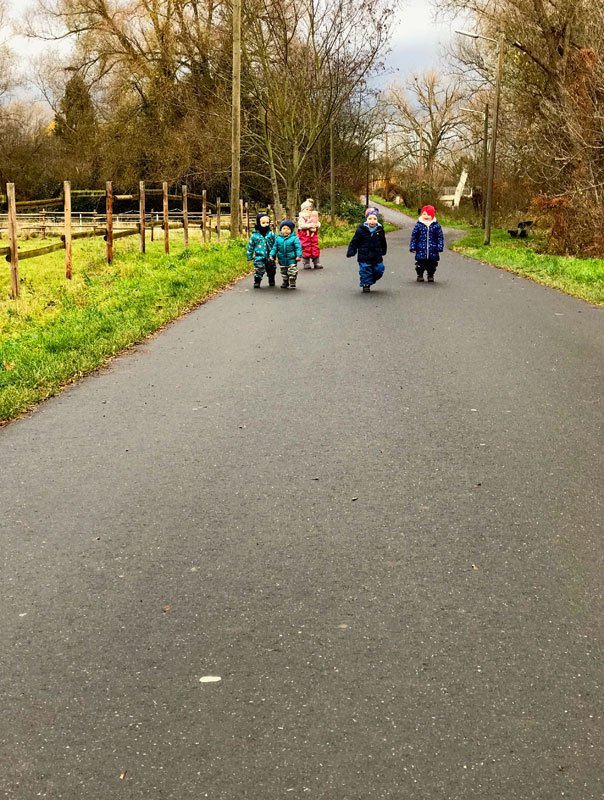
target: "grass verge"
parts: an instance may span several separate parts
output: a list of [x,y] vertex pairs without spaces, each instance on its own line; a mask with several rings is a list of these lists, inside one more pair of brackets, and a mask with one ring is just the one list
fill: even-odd
[[[163,240],[148,242],[146,256],[139,255],[137,237],[116,241],[116,257],[111,267],[106,264],[104,243],[99,240],[84,240],[74,243],[74,268],[72,281],[64,280],[64,251],[22,262],[20,266],[20,298],[11,300],[9,269],[4,270],[0,282],[0,425],[60,391],[65,385],[101,366],[108,358],[140,341],[250,271],[245,252],[246,242],[242,240],[202,246],[199,232],[191,233],[190,249],[185,252],[182,234],[171,235],[171,253],[167,257],[163,251]],[[348,244],[357,225],[325,224],[321,227],[320,244],[322,248]]]
[[470,257],[529,278],[534,281],[560,290],[564,292],[597,305],[604,305],[604,259],[580,259],[572,257],[541,254],[534,252],[535,239],[519,240],[511,239],[506,231],[494,229],[491,235],[491,243],[488,247],[483,244],[483,230],[475,230],[452,244],[454,250]]

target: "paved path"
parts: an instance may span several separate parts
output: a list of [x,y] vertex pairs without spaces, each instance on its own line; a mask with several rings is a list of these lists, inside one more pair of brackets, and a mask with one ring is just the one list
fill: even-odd
[[[427,800],[595,799],[604,797],[602,402],[604,359],[604,318],[599,308],[448,252],[433,284],[416,284],[404,230],[391,234],[385,278],[370,295],[360,294],[355,264],[340,249],[326,252],[324,272],[302,272],[298,292],[253,288],[249,277],[144,345],[1,432],[2,526],[0,797],[12,800],[223,799]],[[203,676],[221,676],[220,683],[200,683]]]

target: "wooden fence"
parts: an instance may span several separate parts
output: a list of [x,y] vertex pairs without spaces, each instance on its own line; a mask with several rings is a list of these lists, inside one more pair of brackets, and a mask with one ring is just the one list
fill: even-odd
[[[169,194],[167,182],[163,183],[162,189],[146,188],[144,182],[140,182],[138,195],[114,195],[112,182],[107,182],[105,190],[71,190],[70,182],[66,180],[62,197],[30,201],[16,201],[14,183],[7,184],[6,200],[7,212],[0,215],[0,238],[4,230],[8,232],[9,246],[0,249],[0,255],[5,255],[11,271],[11,297],[19,297],[19,261],[45,255],[60,250],[65,250],[65,278],[71,280],[73,255],[72,243],[80,239],[101,237],[105,239],[108,265],[113,261],[115,240],[138,235],[140,252],[145,253],[147,230],[153,242],[155,228],[163,230],[164,252],[170,253],[170,230],[183,229],[185,249],[189,247],[189,231],[191,226],[199,226],[204,244],[211,241],[213,231],[217,242],[221,242],[221,230],[230,229],[230,204],[222,203],[219,197],[215,203],[208,202],[205,189],[201,194],[190,193],[184,184],[180,195]],[[33,249],[18,250],[19,231],[38,232],[43,240],[59,232],[60,241]],[[105,198],[105,214],[93,212],[72,213],[72,201],[74,197]],[[239,235],[250,234],[250,204],[240,201],[240,222]],[[138,212],[114,213],[114,201],[138,201]],[[162,211],[147,211],[148,197],[158,197],[162,205]],[[201,203],[201,211],[189,212],[189,199]],[[169,209],[170,200],[182,203],[178,212]],[[276,225],[269,205],[268,209],[255,209],[253,213],[265,210]],[[39,212],[19,213],[18,209],[30,209],[41,208]],[[63,212],[46,210],[62,206]]]

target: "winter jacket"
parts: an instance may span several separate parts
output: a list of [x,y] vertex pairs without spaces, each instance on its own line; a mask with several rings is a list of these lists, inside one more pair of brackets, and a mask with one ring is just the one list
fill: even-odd
[[264,236],[257,230],[253,230],[247,245],[247,260],[260,261],[266,262],[270,258],[270,253],[275,241],[275,235],[271,230]]
[[298,230],[300,231],[313,229],[317,230],[321,225],[318,213],[316,210],[309,210],[301,209],[298,219]]
[[444,241],[442,228],[436,220],[432,220],[428,225],[420,220],[416,224],[411,235],[410,246],[410,251],[415,251],[416,259],[426,259],[435,261],[439,261],[439,253],[443,251],[444,247]]
[[294,264],[298,258],[302,258],[302,250],[300,241],[297,235],[293,232],[286,237],[280,234],[276,237],[270,253],[271,258],[276,258],[281,266],[288,266]]
[[357,229],[348,247],[347,253],[347,257],[351,257],[357,254],[358,263],[375,264],[380,263],[387,251],[387,243],[383,227],[379,223],[372,231],[365,221]]

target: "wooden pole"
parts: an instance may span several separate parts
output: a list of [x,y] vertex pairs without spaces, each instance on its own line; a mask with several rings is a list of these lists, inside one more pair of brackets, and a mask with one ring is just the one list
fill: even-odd
[[151,209],[150,221],[151,223],[151,242],[155,241],[154,240],[154,230],[155,226],[154,225],[154,220],[153,209]]
[[239,217],[238,232],[238,236],[242,236],[243,232],[244,207],[243,200],[239,200]]
[[145,185],[145,181],[139,181],[139,217],[140,239],[140,253],[146,253],[146,232],[145,228],[146,218],[146,206]]
[[241,134],[241,34],[242,0],[232,0],[232,156],[230,209],[231,215],[230,238],[235,240],[240,234],[240,206],[239,202],[240,188],[240,156]]
[[164,237],[164,250],[167,255],[170,251],[169,238],[169,213],[168,190],[168,186],[167,182],[163,182],[163,215]]
[[334,144],[334,139],[333,120],[331,120],[330,125],[330,219],[331,225],[335,225],[335,167]]
[[207,214],[207,204],[206,191],[205,188],[202,192],[202,231],[203,243],[206,244],[206,236]]
[[112,183],[110,180],[106,185],[106,234],[107,256],[107,260],[108,264],[111,264],[113,260],[113,190]]
[[64,232],[65,254],[65,277],[70,280],[72,277],[72,214],[71,191],[71,186],[69,181],[64,181]]
[[250,203],[246,202],[245,207],[246,229],[246,234],[248,238],[250,235],[250,217],[249,204]]
[[42,220],[41,235],[42,240],[46,240],[46,217],[47,217],[45,209],[42,209],[41,216]]
[[493,192],[495,172],[496,156],[496,149],[498,130],[500,98],[503,68],[504,48],[505,41],[504,34],[500,34],[498,46],[498,63],[496,76],[495,97],[492,126],[491,139],[491,145],[489,157],[489,165],[485,217],[484,236],[484,245],[490,245],[491,233],[492,211]]
[[185,185],[182,186],[183,218],[184,242],[185,249],[188,249],[189,245],[189,239],[188,216],[188,187]]
[[481,205],[482,225],[483,230],[485,229],[486,221],[486,196],[488,180],[488,146],[489,124],[489,103],[485,104],[484,118],[483,143],[482,166],[483,175],[482,180],[482,201]]
[[19,277],[18,254],[17,231],[16,203],[15,194],[15,187],[14,183],[7,183],[8,224],[9,241],[10,251],[11,275],[11,295],[14,299],[19,296]]
[[216,203],[216,222],[217,242],[221,242],[221,201],[218,196]]

